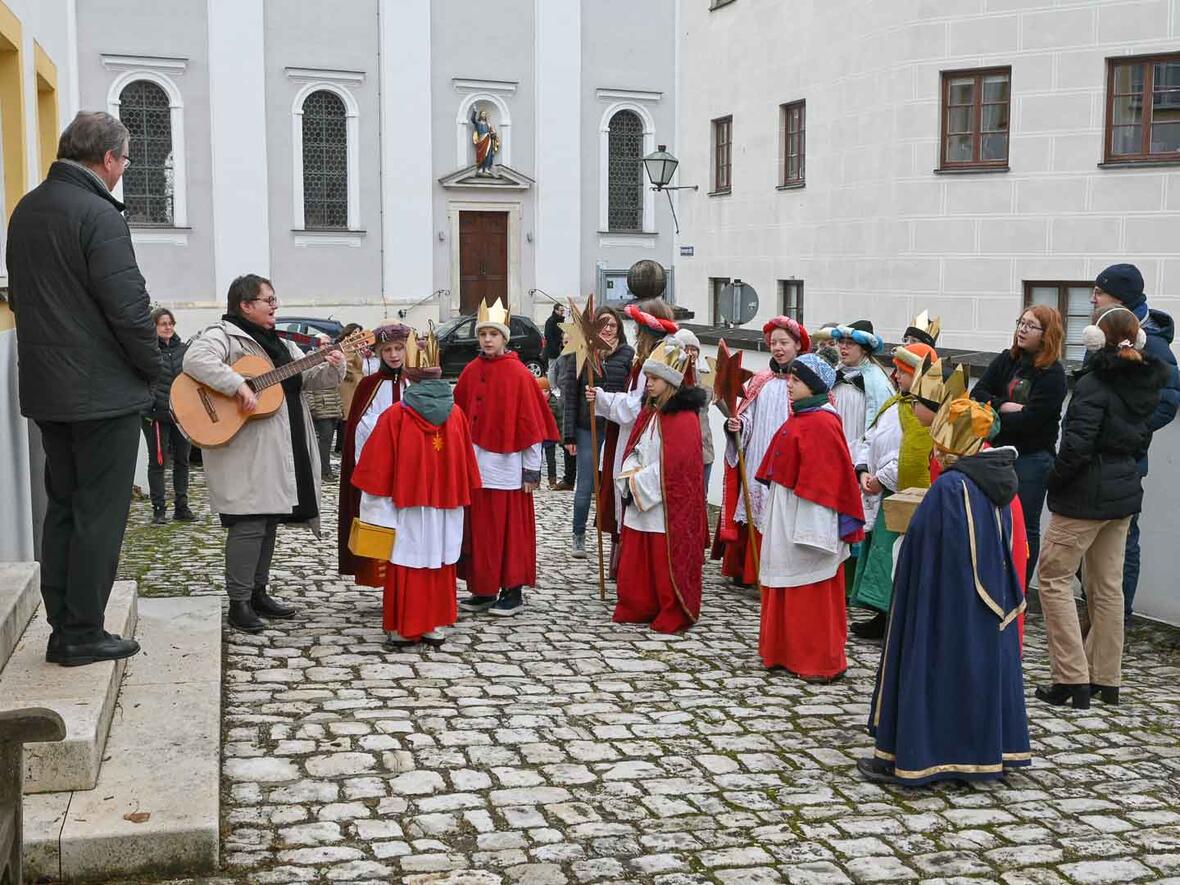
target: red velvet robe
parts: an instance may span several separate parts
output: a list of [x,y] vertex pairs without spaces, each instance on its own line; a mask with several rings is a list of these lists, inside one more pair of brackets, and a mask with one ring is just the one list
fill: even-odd
[[[455,406],[441,426],[433,425],[402,402],[384,411],[367,443],[351,480],[357,491],[391,499],[397,508],[426,507],[449,510],[468,506],[481,483],[464,413]],[[454,562],[435,569],[410,567],[389,563],[384,580],[383,626],[386,631],[395,632],[406,639],[416,639],[440,626],[453,624],[456,618],[456,570]]]
[[[849,545],[864,540],[864,518],[862,500],[838,415],[824,408],[795,413],[774,438],[756,474],[757,481],[776,483],[794,492],[800,498],[838,512],[841,540]],[[843,562],[830,579],[796,587],[763,587],[759,651],[766,667],[781,666],[804,678],[819,680],[835,679],[847,669],[845,650],[847,623],[845,603],[844,568]],[[766,544],[774,544],[777,539],[768,536]]]
[[707,516],[704,501],[702,449],[700,443],[699,413],[695,408],[666,414],[645,406],[632,430],[623,456],[629,455],[652,420],[659,420],[661,447],[661,472],[665,525],[664,533],[642,532],[622,527],[617,584],[617,603],[613,619],[621,623],[649,623],[658,632],[674,633],[691,627],[700,616],[702,567],[708,536]]
[[401,383],[378,372],[361,378],[354,393],[346,424],[342,450],[339,490],[338,517],[338,572],[342,575],[355,576],[355,584],[376,587],[384,585],[388,564],[355,556],[348,548],[348,540],[353,518],[359,515],[360,490],[351,482],[355,460],[355,440],[357,426],[372,402],[382,381],[394,382],[393,403],[399,403],[401,395]]
[[[465,367],[454,389],[455,402],[469,418],[472,442],[486,451],[501,453],[520,452],[542,442],[561,438],[546,398],[534,376],[524,367],[516,353],[508,352],[495,358],[478,357]],[[474,596],[495,596],[501,588],[536,585],[536,561],[535,514],[532,494],[523,491],[480,488],[473,496],[465,523],[463,554],[457,570]]]

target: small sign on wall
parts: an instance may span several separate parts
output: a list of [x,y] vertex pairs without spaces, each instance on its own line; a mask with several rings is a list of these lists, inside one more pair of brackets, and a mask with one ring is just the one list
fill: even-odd
[[689,245],[681,245],[679,248],[679,253],[681,257],[693,257],[695,254],[695,246]]

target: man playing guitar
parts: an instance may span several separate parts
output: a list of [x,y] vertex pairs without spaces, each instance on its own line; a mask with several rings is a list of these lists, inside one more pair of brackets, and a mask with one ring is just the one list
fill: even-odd
[[[304,523],[318,536],[321,468],[310,413],[302,391],[338,386],[346,372],[345,356],[338,350],[329,350],[317,366],[280,382],[286,403],[271,415],[250,420],[226,444],[202,451],[210,506],[228,529],[225,550],[225,583],[230,602],[228,621],[236,629],[254,633],[266,628],[262,618],[288,618],[297,609],[268,595],[269,569],[279,523]],[[258,410],[258,395],[247,379],[230,367],[245,355],[264,357],[277,369],[302,357],[295,345],[280,338],[274,330],[277,301],[271,281],[251,273],[234,279],[228,290],[226,314],[192,340],[183,363],[185,374],[223,395],[235,397],[241,412],[248,416]]]

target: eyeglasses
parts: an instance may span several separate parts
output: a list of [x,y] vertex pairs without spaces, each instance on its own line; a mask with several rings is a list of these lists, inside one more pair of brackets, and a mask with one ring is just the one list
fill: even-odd
[[1035,331],[1039,332],[1043,331],[1043,327],[1022,319],[1016,322],[1016,327],[1018,330],[1029,331]]
[[261,302],[265,303],[269,306],[274,307],[279,303],[279,299],[275,296],[271,296],[267,298],[259,298],[251,299],[251,301],[257,302]]
[[130,168],[132,164],[132,158],[128,155],[122,155],[121,158],[124,164],[124,169]]

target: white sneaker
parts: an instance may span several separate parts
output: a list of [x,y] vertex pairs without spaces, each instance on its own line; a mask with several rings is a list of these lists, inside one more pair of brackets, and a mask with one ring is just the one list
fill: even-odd
[[573,535],[571,554],[574,559],[586,559],[587,555],[585,547],[585,535]]

